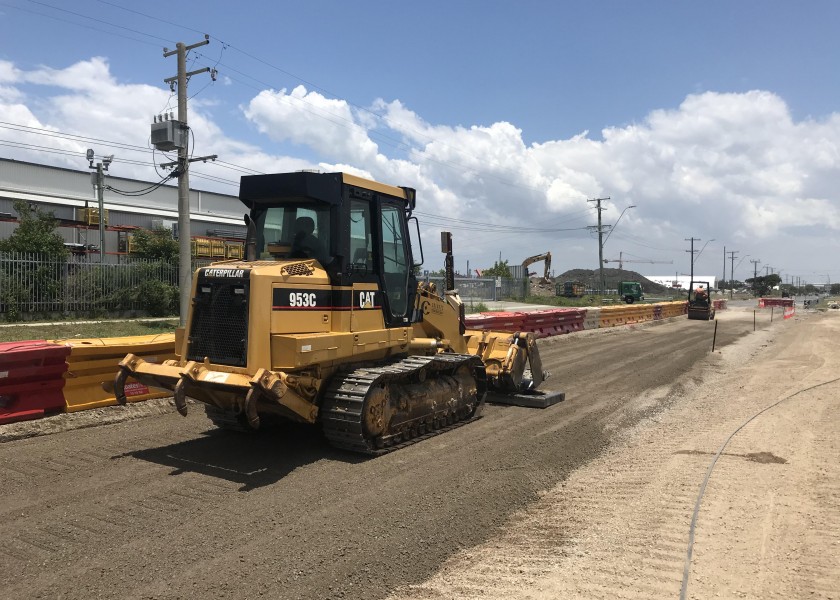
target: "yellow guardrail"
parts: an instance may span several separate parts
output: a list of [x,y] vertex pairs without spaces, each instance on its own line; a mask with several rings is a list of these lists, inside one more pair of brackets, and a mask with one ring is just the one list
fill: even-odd
[[[58,340],[51,340],[52,343],[68,345],[71,349],[67,358],[68,370],[64,373],[65,383],[63,390],[67,413],[113,405],[117,403],[114,394],[103,389],[103,383],[112,382],[119,369],[118,364],[128,353],[132,353],[148,361],[158,363],[175,358],[175,334],[164,334],[115,338],[101,338]],[[125,390],[129,402],[169,396],[171,393],[150,388],[129,377],[126,383]]]

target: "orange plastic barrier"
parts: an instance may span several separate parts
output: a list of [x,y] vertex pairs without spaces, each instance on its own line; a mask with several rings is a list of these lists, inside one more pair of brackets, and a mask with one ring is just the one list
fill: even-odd
[[601,308],[599,323],[599,327],[610,327],[629,324],[641,323],[654,320],[654,305],[618,305],[616,306],[606,306]]
[[687,301],[675,301],[673,302],[669,302],[661,303],[662,309],[662,318],[668,318],[675,317],[687,314],[687,308],[688,304]]
[[[64,343],[69,349],[70,353],[67,359],[68,369],[65,375],[65,386],[63,391],[66,412],[72,412],[117,404],[114,394],[103,390],[102,383],[112,382],[118,370],[118,363],[130,352],[148,361],[158,363],[175,358],[175,334],[160,334],[158,335],[136,336],[117,338],[104,338],[57,340],[56,343]],[[128,402],[134,402],[154,398],[170,396],[170,392],[151,389],[129,377],[125,387]]]
[[63,375],[67,368],[65,360],[70,348],[40,340],[0,343],[0,424],[38,418],[53,412],[61,412],[64,407],[64,398],[62,394],[64,383]]

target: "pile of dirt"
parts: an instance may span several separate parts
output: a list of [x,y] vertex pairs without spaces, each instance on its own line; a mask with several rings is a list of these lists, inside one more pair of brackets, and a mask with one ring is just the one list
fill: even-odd
[[531,277],[529,281],[530,281],[529,295],[540,297],[551,297],[556,296],[555,282],[546,283],[541,277]]
[[[616,289],[619,281],[640,281],[644,295],[674,295],[673,289],[650,281],[637,272],[623,269],[604,268],[604,276],[607,289]],[[584,284],[589,289],[598,289],[600,274],[599,270],[571,269],[556,277],[555,281],[561,283],[567,281],[576,281]]]

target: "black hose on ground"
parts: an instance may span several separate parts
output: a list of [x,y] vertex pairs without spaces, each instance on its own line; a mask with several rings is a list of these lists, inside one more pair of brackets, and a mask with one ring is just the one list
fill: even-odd
[[700,489],[695,505],[690,527],[689,540],[686,557],[680,595],[680,600],[685,600],[686,598],[695,534],[695,530],[701,502],[706,488],[717,460],[722,454],[728,444],[737,433],[757,417],[785,401],[805,392],[833,383],[840,381],[840,377],[805,388],[783,398],[758,412],[743,423],[728,437],[712,460]]

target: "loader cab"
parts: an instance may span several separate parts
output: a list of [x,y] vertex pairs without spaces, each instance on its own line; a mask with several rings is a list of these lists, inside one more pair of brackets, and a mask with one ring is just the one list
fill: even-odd
[[[382,309],[385,322],[390,328],[411,324],[417,284],[409,228],[410,213],[414,206],[414,190],[387,185],[342,173],[299,173],[247,176],[241,178],[240,199],[250,210],[250,218],[254,224],[255,259],[283,261],[307,258],[315,259],[326,270],[333,288],[352,289],[355,284],[377,284],[378,290],[368,299]],[[359,299],[351,296],[354,303]]]

